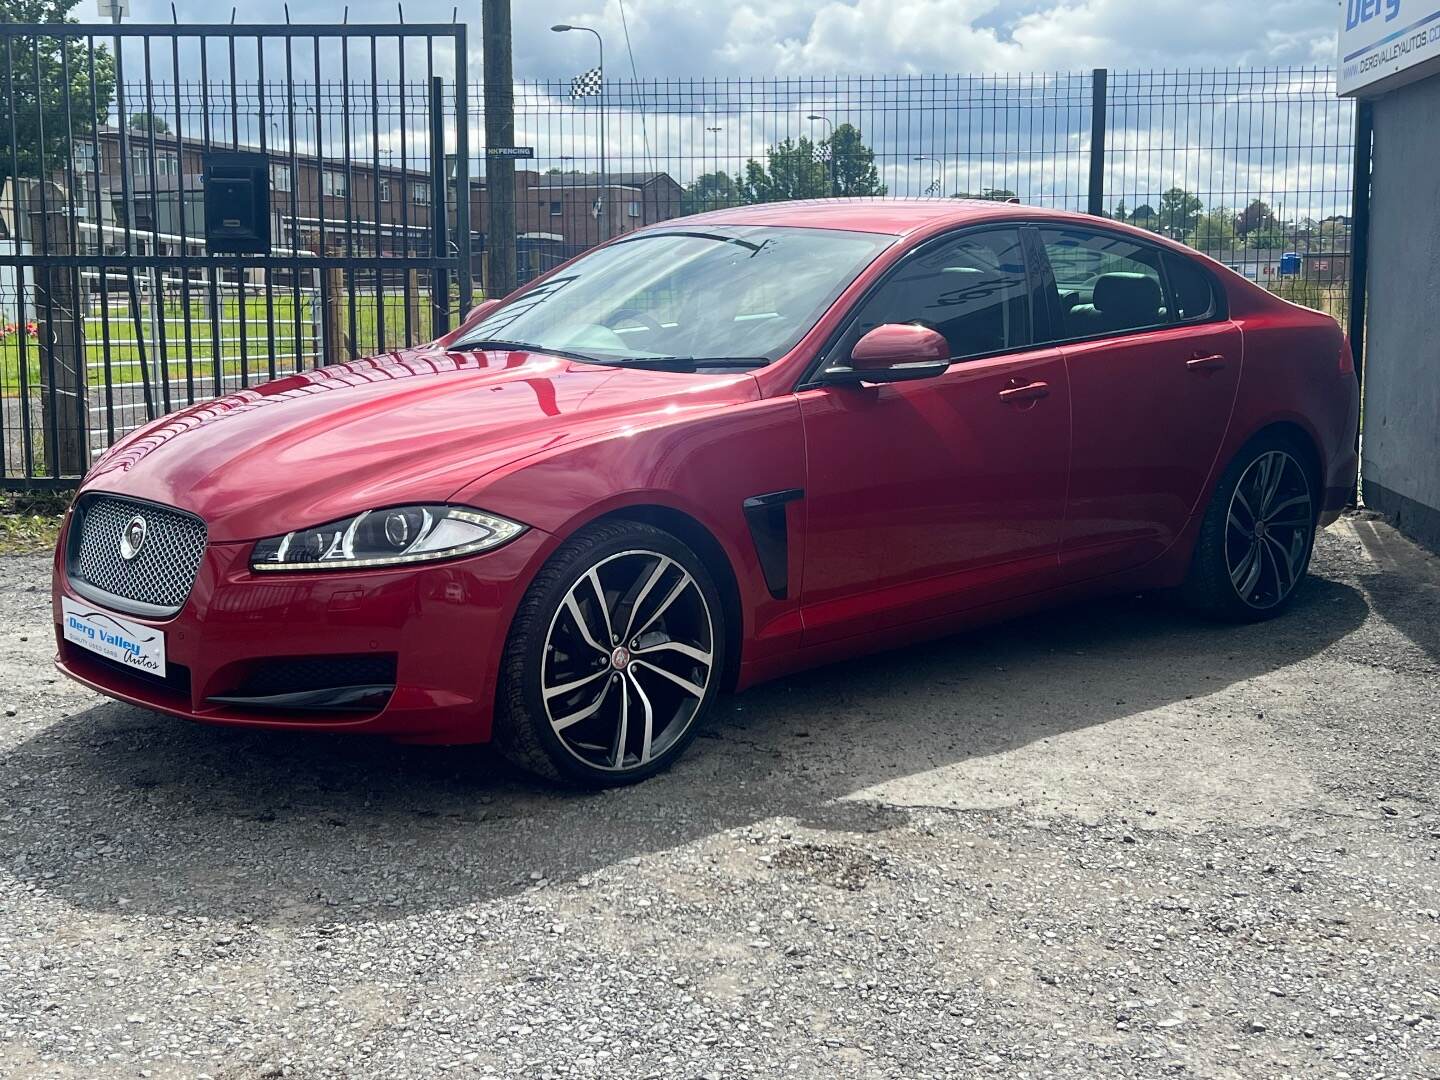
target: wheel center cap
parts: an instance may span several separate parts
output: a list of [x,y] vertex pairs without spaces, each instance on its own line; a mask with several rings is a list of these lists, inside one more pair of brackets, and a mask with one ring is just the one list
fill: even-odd
[[623,646],[617,646],[613,651],[610,659],[612,667],[617,670],[624,670],[630,663],[632,658],[629,649]]
[[1262,537],[1266,534],[1267,529],[1265,520],[1258,520],[1255,525],[1255,530],[1256,535]]

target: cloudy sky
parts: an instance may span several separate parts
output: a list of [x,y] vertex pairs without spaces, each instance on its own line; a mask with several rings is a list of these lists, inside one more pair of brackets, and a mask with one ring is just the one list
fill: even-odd
[[[1253,0],[1148,0],[735,0],[625,0],[630,36],[641,77],[1049,71],[1109,68],[1331,64],[1338,7],[1333,0],[1275,0],[1260,11]],[[593,62],[593,38],[579,34],[559,36],[547,32],[554,22],[583,22],[604,32],[616,77],[627,68],[619,0],[512,0],[516,73],[521,79],[565,76]],[[295,22],[333,21],[342,6],[333,0],[289,0],[290,16]],[[447,0],[404,0],[406,21],[450,21],[456,6]],[[395,21],[397,4],[378,0],[351,0],[349,21]],[[282,21],[282,0],[244,0],[237,22]],[[175,0],[181,21],[223,21],[229,5]],[[133,21],[170,21],[169,0],[130,0]],[[467,0],[458,11],[478,32],[479,0]],[[81,17],[93,15],[93,0],[82,0]]]
[[[1087,171],[1089,80],[1052,74],[1112,69],[1107,192],[1135,206],[1176,185],[1200,194],[1208,206],[1242,206],[1259,197],[1318,218],[1348,204],[1350,103],[1337,101],[1327,78],[1276,68],[1332,68],[1339,0],[1273,0],[1258,18],[1255,0],[860,0],[623,0],[639,79],[698,81],[633,86],[620,0],[511,0],[517,97],[516,145],[534,147],[534,169],[598,169],[603,124],[610,170],[662,169],[684,183],[715,169],[734,174],[783,139],[826,134],[809,114],[841,119],[858,126],[892,195],[1008,188],[1030,202],[1079,206]],[[293,23],[394,23],[399,15],[393,0],[288,0]],[[548,27],[559,22],[592,25],[605,35],[609,82],[603,110],[591,99],[568,101],[563,80],[595,64],[595,40],[587,34],[553,34]],[[403,0],[406,22],[449,22],[456,9],[450,0]],[[362,158],[373,148],[367,104],[352,93],[350,135]],[[229,5],[175,0],[180,22],[228,21]],[[237,23],[283,22],[284,0],[246,0]],[[405,145],[393,104],[381,106],[378,142],[385,154]],[[131,21],[170,22],[169,0],[131,0]],[[479,0],[457,9],[470,26],[472,80],[480,75]],[[323,141],[327,153],[338,154],[341,129],[331,100]],[[351,48],[352,78],[368,78],[365,42]],[[338,78],[338,51],[332,42],[323,49],[327,84]],[[252,45],[241,47],[241,83],[254,74]],[[382,82],[396,78],[395,62],[382,55],[377,68]],[[873,81],[874,75],[951,76],[943,79]],[[272,41],[267,69],[273,79],[284,63]],[[243,141],[258,141],[252,116],[242,114]],[[180,80],[194,80],[197,64],[186,52]],[[967,77],[985,72],[1016,77],[976,82]],[[472,99],[472,131],[482,132],[477,99]],[[410,130],[409,152],[416,153],[425,135]],[[470,142],[477,172],[483,133]],[[77,14],[93,17],[95,0],[84,0]],[[1181,70],[1183,75],[1119,75]]]

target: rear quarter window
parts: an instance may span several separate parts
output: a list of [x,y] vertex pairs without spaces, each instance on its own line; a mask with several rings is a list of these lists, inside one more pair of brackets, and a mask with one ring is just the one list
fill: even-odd
[[1209,273],[1186,257],[1172,252],[1166,252],[1164,257],[1167,277],[1177,310],[1177,320],[1184,323],[1210,320],[1219,316],[1221,306],[1216,284]]

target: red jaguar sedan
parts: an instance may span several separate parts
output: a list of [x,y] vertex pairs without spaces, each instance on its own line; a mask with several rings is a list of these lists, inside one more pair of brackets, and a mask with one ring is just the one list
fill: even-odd
[[86,476],[61,536],[54,567],[54,614],[61,671],[110,696],[194,720],[255,727],[374,733],[427,744],[493,740],[510,759],[547,778],[592,786],[637,781],[674,762],[721,691],[1027,610],[1118,589],[1177,589],[1199,612],[1237,621],[1271,617],[1285,608],[1305,575],[1316,531],[1335,518],[1355,490],[1357,387],[1349,345],[1331,317],[1284,302],[1182,245],[1102,219],[1014,205],[963,201],[831,200],[727,209],[623,236],[472,312],[458,331],[424,347],[280,379],[169,415],[117,443]]

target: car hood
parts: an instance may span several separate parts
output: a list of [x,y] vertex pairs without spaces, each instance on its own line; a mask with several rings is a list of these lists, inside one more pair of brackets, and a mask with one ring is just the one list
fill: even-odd
[[431,346],[289,376],[182,410],[140,429],[117,443],[88,474],[81,491],[107,491],[180,507],[202,516],[214,541],[250,540],[332,520],[366,509],[405,502],[442,502],[495,469],[546,450],[623,429],[630,431],[690,409],[705,411],[758,397],[758,384],[749,374],[692,374],[597,366],[536,352],[450,352]]

